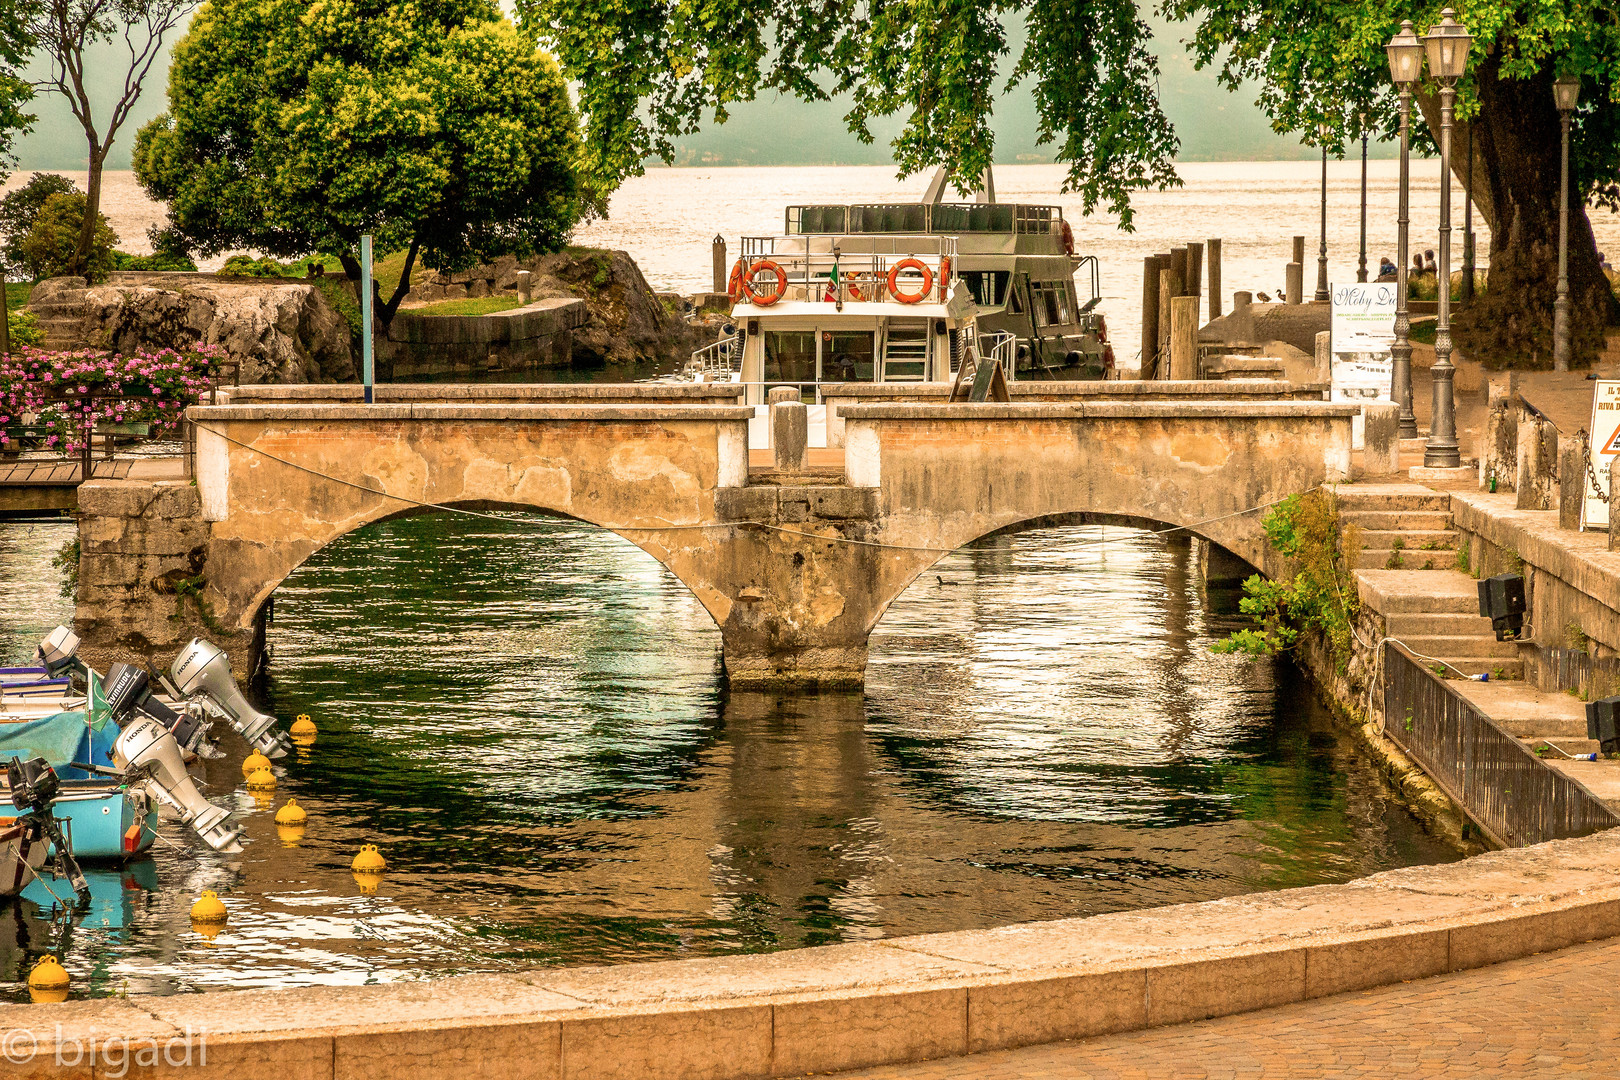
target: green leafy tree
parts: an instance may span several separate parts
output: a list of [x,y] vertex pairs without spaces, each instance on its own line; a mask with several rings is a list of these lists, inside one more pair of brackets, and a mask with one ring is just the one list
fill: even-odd
[[36,279],[67,274],[83,274],[93,280],[103,280],[115,265],[115,248],[119,241],[104,215],[98,213],[92,232],[92,245],[88,263],[80,261],[78,251],[87,202],[85,194],[76,192],[52,195],[41,208],[30,231],[20,245],[23,268]]
[[48,199],[55,195],[75,193],[79,190],[70,180],[60,174],[35,172],[23,186],[7,194],[0,201],[0,254],[4,257],[7,268],[22,268],[26,270],[22,244],[32,230],[41,210]]
[[[671,159],[675,140],[764,90],[821,102],[846,91],[852,99],[847,126],[868,142],[872,117],[900,115],[907,120],[892,149],[903,174],[943,164],[963,191],[972,188],[995,152],[991,116],[997,94],[1020,87],[1035,97],[1041,138],[1068,167],[1066,189],[1082,193],[1087,213],[1106,205],[1129,228],[1131,193],[1179,184],[1172,164],[1179,144],[1160,107],[1150,35],[1135,0],[831,0],[815,5],[762,5],[733,0],[516,0],[520,21],[551,45],[579,91],[589,166],[599,195],[654,157]],[[1513,363],[1549,362],[1557,235],[1558,121],[1549,87],[1559,72],[1579,73],[1588,84],[1575,126],[1570,270],[1578,357],[1591,357],[1615,308],[1579,198],[1620,207],[1620,77],[1620,10],[1612,0],[1452,0],[1477,39],[1471,68],[1460,89],[1460,114],[1475,130],[1473,166],[1457,157],[1492,231],[1488,291],[1458,320],[1459,341],[1470,356]],[[1393,135],[1397,108],[1382,46],[1408,17],[1422,30],[1439,20],[1441,2],[1394,5],[1366,0],[1156,0],[1155,9],[1189,27],[1194,53],[1233,89],[1252,80],[1275,129],[1319,143],[1318,124],[1329,124],[1328,146],[1340,152],[1366,128]],[[1420,88],[1416,143],[1432,146],[1424,126],[1438,128],[1437,87],[1431,81]],[[1006,88],[995,75],[1015,21],[1022,21],[1026,41]]]
[[190,249],[206,255],[246,247],[287,259],[336,252],[350,280],[359,283],[358,244],[362,234],[373,234],[377,250],[407,252],[398,286],[376,309],[386,327],[405,295],[418,257],[431,268],[458,269],[504,253],[523,257],[563,246],[580,213],[577,122],[558,66],[501,16],[493,0],[422,0],[398,5],[366,0],[217,0],[204,6],[175,50],[169,85],[170,111],[140,130],[134,154],[136,176],[151,196],[168,204],[170,225]]
[[[87,198],[90,209],[68,270],[75,274],[90,274],[101,202],[103,172],[115,140],[143,92],[146,79],[162,55],[164,38],[186,18],[198,0],[26,0],[4,6],[25,12],[24,27],[45,61],[46,73],[36,86],[63,98],[82,131],[87,151]],[[92,89],[98,80],[88,67],[104,62],[109,52],[96,49],[117,39],[127,50],[117,91],[109,101],[95,102]]]

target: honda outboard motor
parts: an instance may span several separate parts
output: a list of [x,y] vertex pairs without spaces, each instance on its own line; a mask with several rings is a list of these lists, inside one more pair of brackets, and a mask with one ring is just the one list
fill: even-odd
[[187,697],[201,696],[217,709],[244,739],[266,756],[273,759],[284,757],[290,747],[285,735],[275,729],[276,718],[253,709],[244,698],[231,672],[229,660],[225,653],[209,642],[196,637],[176,658],[171,667],[171,677],[178,690]]
[[[102,678],[103,697],[114,719],[121,728],[128,726],[131,713],[137,713],[160,722],[173,736],[182,749],[195,754],[206,749],[206,738],[210,725],[209,721],[191,711],[179,712],[157,699],[150,691],[150,676],[146,671],[133,665],[118,663],[111,666]],[[202,756],[213,756],[205,752]]]
[[185,767],[177,741],[161,723],[149,717],[133,714],[133,719],[114,744],[114,764],[133,779],[142,778],[149,793],[172,808],[214,850],[229,853],[242,852],[240,840],[241,826],[231,826],[229,812],[211,803],[202,796]]
[[52,678],[74,673],[85,674],[86,668],[76,655],[81,640],[66,626],[58,626],[38,646],[36,656]]

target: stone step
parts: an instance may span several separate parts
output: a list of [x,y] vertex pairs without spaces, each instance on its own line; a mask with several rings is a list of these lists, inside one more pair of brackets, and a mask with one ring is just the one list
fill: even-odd
[[1377,548],[1364,548],[1357,556],[1356,569],[1429,570],[1446,569],[1455,566],[1455,552],[1425,551],[1409,549]]
[[1410,484],[1356,484],[1337,487],[1336,492],[1341,512],[1348,510],[1425,510],[1450,512],[1450,496],[1445,493]]
[[[1533,751],[1544,742],[1550,741],[1567,754],[1572,755],[1602,752],[1599,741],[1584,738],[1584,730],[1580,737],[1562,737],[1555,735],[1540,735],[1521,739],[1529,749]],[[1548,760],[1569,760],[1560,756],[1554,751],[1550,751],[1544,756]]]
[[1475,579],[1454,569],[1440,570],[1409,570],[1364,569],[1355,571],[1360,598],[1367,607],[1386,616],[1401,613],[1478,615],[1478,585]]
[[[1391,548],[1399,546],[1414,551],[1441,552],[1455,552],[1459,537],[1456,532],[1447,530],[1381,530],[1363,529],[1360,533],[1360,540],[1365,548]],[[1398,538],[1401,544],[1394,543]]]
[[1449,531],[1453,524],[1449,511],[1410,510],[1346,510],[1341,507],[1340,518],[1342,525],[1356,525],[1367,531]]
[[[1524,673],[1523,661],[1515,658],[1485,656],[1477,657],[1442,657],[1448,666],[1446,676],[1450,678],[1456,678],[1459,671],[1465,675],[1489,674],[1491,679],[1522,680]],[[1421,661],[1427,665],[1429,661]]]
[[1470,614],[1454,613],[1401,612],[1386,614],[1386,633],[1392,636],[1404,638],[1410,636],[1426,637],[1441,636],[1494,636],[1489,619],[1478,616],[1477,609]]
[[1470,635],[1423,636],[1415,635],[1390,635],[1413,652],[1449,661],[1453,656],[1517,658],[1519,646],[1516,641],[1497,641],[1494,636]]

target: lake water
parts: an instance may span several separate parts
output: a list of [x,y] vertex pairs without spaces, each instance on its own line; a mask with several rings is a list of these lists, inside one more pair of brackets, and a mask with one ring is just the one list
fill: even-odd
[[[204,769],[210,796],[243,814],[249,846],[236,858],[213,854],[170,823],[152,858],[124,870],[93,870],[94,905],[77,925],[52,928],[40,885],[0,913],[0,997],[21,1001],[28,959],[60,943],[80,994],[399,980],[459,972],[751,952],[1105,912],[1354,878],[1383,869],[1459,857],[1423,831],[1289,663],[1215,654],[1210,646],[1234,626],[1230,596],[1205,601],[1185,547],[1124,527],[1072,526],[991,538],[948,556],[896,601],[875,630],[865,693],[728,694],[720,672],[718,631],[694,597],[647,554],[602,530],[532,514],[492,519],[429,516],[372,525],[323,549],[277,591],[268,704],[283,718],[309,712],[321,728],[314,747],[282,762],[275,800],[254,800],[241,785],[242,744],[227,733],[228,757]],[[47,563],[72,526],[0,522],[0,660],[25,660],[42,632],[72,616]],[[217,889],[232,911],[228,928],[212,941],[189,929],[188,907],[203,888]],[[375,894],[363,892],[347,865],[361,843],[378,843],[391,867]],[[291,795],[311,814],[302,837],[282,839],[271,815]]]

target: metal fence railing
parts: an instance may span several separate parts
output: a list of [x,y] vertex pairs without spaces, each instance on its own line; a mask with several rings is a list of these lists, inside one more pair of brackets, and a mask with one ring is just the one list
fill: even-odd
[[1545,763],[1398,644],[1384,642],[1384,733],[1415,761],[1494,843],[1506,847],[1526,846],[1554,839],[1582,836],[1620,825],[1620,817],[1589,789]]

